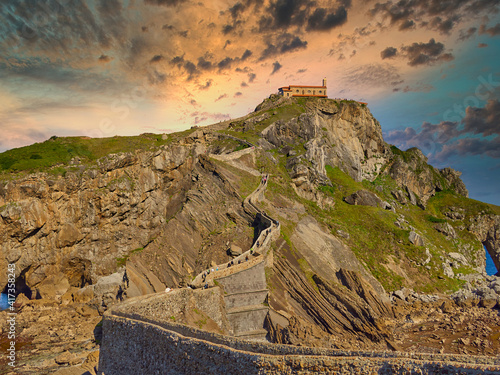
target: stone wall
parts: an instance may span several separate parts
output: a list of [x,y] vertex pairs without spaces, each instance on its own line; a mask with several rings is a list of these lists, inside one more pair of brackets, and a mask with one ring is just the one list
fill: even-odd
[[[292,346],[247,341],[202,331],[168,322],[161,323],[116,316],[109,311],[105,314],[103,328],[104,336],[100,351],[99,373],[104,375],[165,374],[306,374],[310,373],[339,374],[372,374],[405,374],[410,373],[431,374],[442,373],[457,374],[497,374],[500,370],[500,358],[454,355],[439,355],[385,352],[356,352]],[[172,329],[181,330],[181,334]]]
[[259,331],[263,333],[263,340],[267,333],[264,328],[265,319],[268,313],[268,307],[261,305],[255,305],[250,307],[248,306],[238,310],[228,311],[227,316],[231,329],[233,335],[237,336],[245,334],[245,335],[250,334],[254,331]]
[[256,305],[265,303],[268,293],[268,289],[263,289],[265,290],[260,290],[248,292],[238,293],[233,294],[224,296],[224,300],[226,305],[226,309],[238,308],[243,306]]
[[224,292],[228,294],[240,293],[262,290],[267,288],[264,269],[264,262],[261,262],[252,267],[237,273],[225,277],[217,278],[217,282],[224,286]]
[[160,293],[128,299],[116,307],[115,313],[125,313],[129,316],[139,317],[149,319],[152,321],[165,321],[172,320],[171,317],[179,317],[186,313],[187,308],[192,311],[195,309],[201,311],[211,319],[222,329],[227,325],[223,304],[222,293],[219,287],[207,289],[175,289],[167,293]]

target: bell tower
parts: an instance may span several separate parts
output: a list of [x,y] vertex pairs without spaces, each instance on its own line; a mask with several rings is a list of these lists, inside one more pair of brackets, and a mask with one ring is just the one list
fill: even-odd
[[323,78],[323,86],[326,87],[326,82],[327,82],[326,78]]

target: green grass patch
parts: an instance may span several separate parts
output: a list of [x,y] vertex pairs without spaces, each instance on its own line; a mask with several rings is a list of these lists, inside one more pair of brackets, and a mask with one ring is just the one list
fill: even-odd
[[[234,136],[248,141],[255,144],[260,137],[260,132],[278,119],[285,122],[297,117],[301,114],[305,112],[305,108],[303,102],[299,100],[293,100],[288,104],[271,108],[262,112],[258,112],[248,118],[234,121],[231,129],[222,130],[220,132]],[[257,123],[249,130],[245,130],[243,125],[246,120],[259,116],[267,112],[269,117]]]
[[300,257],[297,261],[302,271],[313,288],[318,292],[319,292],[318,286],[317,285],[313,278],[314,274],[309,264],[305,259],[301,258]]
[[[78,157],[84,163],[90,162],[112,153],[133,152],[136,150],[145,150],[157,148],[162,145],[169,143],[171,139],[163,140],[162,135],[154,134],[143,134],[138,136],[128,137],[93,138],[83,137],[53,137],[45,142],[37,143],[27,146],[6,151],[0,155],[0,172],[37,171],[44,171],[55,165],[67,165],[73,158]],[[53,173],[62,175],[63,171],[60,169]],[[178,133],[175,137],[179,137]]]
[[318,190],[322,192],[327,195],[334,196],[335,194],[335,188],[332,186],[326,185],[322,185],[318,187]]
[[427,221],[434,223],[445,223],[446,221],[445,219],[441,219],[431,215],[427,215],[426,220],[427,218]]
[[116,258],[118,268],[121,267],[125,266],[129,258],[134,254],[141,252],[143,249],[143,247],[142,247],[132,250],[128,253],[122,257],[120,257]]

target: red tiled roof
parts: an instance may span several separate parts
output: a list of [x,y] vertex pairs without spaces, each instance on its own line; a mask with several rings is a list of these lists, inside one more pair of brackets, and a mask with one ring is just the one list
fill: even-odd
[[311,95],[303,94],[293,94],[292,97],[327,97],[327,95],[319,95],[315,94],[317,95],[309,94]]
[[325,88],[326,90],[326,86],[312,86],[296,85],[291,85],[288,87],[292,88],[290,87],[306,88]]

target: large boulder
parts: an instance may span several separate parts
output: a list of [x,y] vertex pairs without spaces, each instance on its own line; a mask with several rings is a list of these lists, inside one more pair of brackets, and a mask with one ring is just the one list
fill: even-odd
[[231,244],[228,249],[227,251],[228,255],[233,256],[238,256],[242,254],[242,249],[238,246],[234,244]]
[[390,210],[395,211],[393,207],[388,203],[379,198],[378,196],[373,193],[366,190],[360,190],[344,198],[345,202],[352,205],[362,205],[367,206],[378,207]]
[[424,246],[424,241],[422,237],[414,231],[411,231],[409,235],[409,241],[416,246]]

